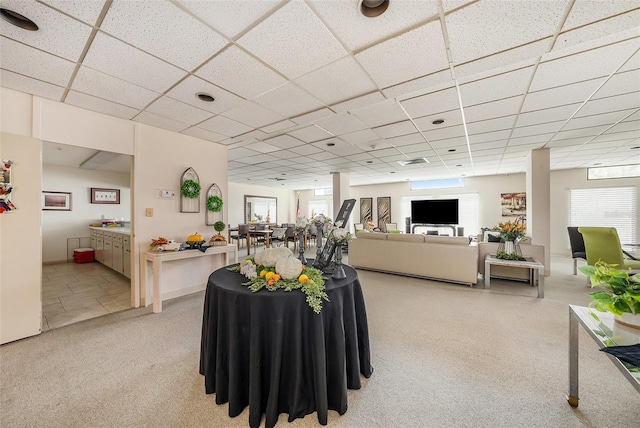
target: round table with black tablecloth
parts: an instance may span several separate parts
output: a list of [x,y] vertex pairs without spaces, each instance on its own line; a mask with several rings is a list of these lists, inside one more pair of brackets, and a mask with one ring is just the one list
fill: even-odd
[[320,424],[326,425],[329,408],[343,414],[347,411],[347,389],[359,389],[361,385],[360,374],[368,378],[372,373],[366,312],[362,291],[355,269],[344,265],[347,278],[340,280],[327,279],[325,285],[330,302],[324,301],[321,313],[316,315],[306,301],[306,295],[298,290],[287,292],[281,289],[275,291],[261,290],[254,293],[241,284],[248,279],[223,267],[210,275],[205,296],[201,345],[200,372],[205,377],[205,390],[207,394],[216,393],[216,404],[229,403],[229,416],[236,417],[249,405],[249,426],[258,428],[263,413],[266,413],[266,427],[274,427],[280,413],[289,413],[289,422],[316,411]]

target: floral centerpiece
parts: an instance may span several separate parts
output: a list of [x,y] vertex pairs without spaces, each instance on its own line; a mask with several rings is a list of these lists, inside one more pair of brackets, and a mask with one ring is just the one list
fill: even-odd
[[519,218],[512,221],[508,220],[504,222],[500,222],[494,227],[494,231],[498,231],[501,238],[501,242],[498,249],[496,257],[501,259],[516,260],[524,260],[519,245],[519,241],[526,235],[526,224]]
[[324,279],[320,270],[303,265],[288,248],[284,247],[267,248],[253,258],[247,258],[245,262],[228,269],[239,272],[250,280],[244,284],[252,291],[256,292],[264,288],[271,292],[281,288],[287,291],[299,289],[306,294],[306,301],[315,313],[320,313],[322,309],[322,300],[329,301],[328,297],[325,291]]
[[318,227],[322,227],[326,224],[331,224],[332,220],[328,217],[323,214],[319,214],[311,218],[311,223]]
[[329,230],[328,235],[328,239],[336,244],[335,254],[336,260],[335,267],[333,273],[332,278],[337,279],[342,279],[346,278],[346,274],[342,265],[342,246],[348,243],[352,238],[352,234],[344,228],[334,227]]

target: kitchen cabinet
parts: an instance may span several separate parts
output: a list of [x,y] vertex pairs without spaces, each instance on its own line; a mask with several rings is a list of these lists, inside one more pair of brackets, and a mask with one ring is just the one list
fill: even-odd
[[90,228],[91,245],[95,253],[95,260],[130,278],[131,274],[130,229],[126,228],[94,228]]
[[123,238],[123,273],[126,277],[131,278],[131,261],[130,240],[130,236],[125,235]]
[[104,234],[103,262],[107,267],[113,267],[113,253],[112,249],[113,243],[113,233],[105,231]]

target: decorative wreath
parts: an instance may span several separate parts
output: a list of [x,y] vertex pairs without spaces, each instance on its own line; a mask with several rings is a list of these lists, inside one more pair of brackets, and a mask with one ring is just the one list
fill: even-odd
[[216,212],[220,212],[222,208],[223,204],[223,200],[218,196],[213,195],[215,196],[210,196],[207,200],[207,207],[209,211]]
[[182,183],[181,189],[182,195],[188,198],[196,198],[199,196],[201,189],[201,185],[197,182],[191,179],[187,179]]

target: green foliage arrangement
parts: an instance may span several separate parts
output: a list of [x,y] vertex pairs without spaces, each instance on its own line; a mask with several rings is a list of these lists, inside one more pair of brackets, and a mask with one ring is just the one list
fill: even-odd
[[506,260],[511,260],[522,261],[526,260],[525,258],[520,256],[516,253],[507,253],[506,251],[498,250],[497,253],[496,258]]
[[218,232],[219,233],[223,231],[225,229],[226,225],[223,221],[216,221],[213,226],[214,230]]
[[222,209],[223,204],[223,200],[218,196],[213,195],[215,196],[210,196],[207,200],[207,208],[209,211],[216,212],[220,212]]
[[579,268],[580,271],[590,277],[592,287],[601,286],[605,291],[597,291],[590,293],[591,299],[590,306],[601,312],[609,312],[619,317],[624,313],[628,313],[640,315],[640,273],[632,276],[626,271],[615,269],[615,265],[609,265],[603,262],[599,261],[593,266],[584,266]]
[[193,199],[197,198],[200,194],[201,189],[201,185],[197,182],[190,179],[186,179],[183,183],[181,187],[181,191],[182,195],[188,198]]

